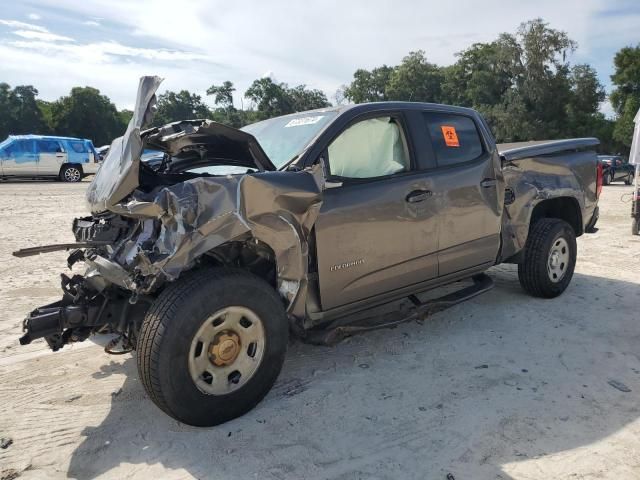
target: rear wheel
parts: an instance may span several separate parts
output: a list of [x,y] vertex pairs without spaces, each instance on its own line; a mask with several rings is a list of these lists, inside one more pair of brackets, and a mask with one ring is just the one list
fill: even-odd
[[632,185],[634,180],[634,173],[632,172],[630,172],[626,180],[625,179],[625,184],[628,185]]
[[140,333],[137,348],[138,369],[145,389],[157,406],[179,421],[196,426],[213,426],[235,418],[249,411],[267,394],[280,372],[285,356],[288,339],[288,324],[283,303],[273,288],[260,278],[240,270],[215,269],[195,272],[169,285],[155,301],[146,315]]
[[631,228],[632,232],[632,235],[640,235],[640,222],[637,218],[633,218],[632,220],[632,224]]
[[61,170],[59,175],[61,180],[65,182],[74,183],[82,181],[82,172],[78,166],[72,165],[65,165]]
[[610,173],[605,173],[603,177],[603,185],[609,185],[612,181],[613,177],[611,173],[609,172]]
[[575,233],[571,226],[563,220],[546,218],[538,221],[531,227],[525,248],[524,262],[518,265],[518,278],[523,289],[533,296],[547,298],[552,298],[562,294],[569,284],[574,272],[577,251]]

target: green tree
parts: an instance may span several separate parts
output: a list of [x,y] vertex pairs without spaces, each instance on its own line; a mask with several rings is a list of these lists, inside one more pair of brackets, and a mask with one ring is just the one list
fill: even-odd
[[236,90],[231,81],[224,81],[222,85],[211,85],[207,90],[207,95],[214,95],[214,102],[222,108],[227,109],[233,109],[233,92]]
[[179,92],[168,91],[163,94],[159,95],[157,103],[157,111],[152,124],[159,126],[176,121],[190,119],[202,119],[211,117],[212,113],[199,95],[190,92],[186,90],[182,90]]
[[318,90],[307,89],[305,85],[300,85],[290,89],[286,83],[275,83],[270,77],[265,77],[254,81],[245,93],[245,97],[255,103],[260,119],[264,119],[286,114],[313,109],[326,107],[330,105],[324,93]]
[[315,89],[309,89],[304,85],[300,85],[292,88],[287,88],[285,85],[285,91],[289,98],[294,112],[297,112],[322,108],[330,106],[326,96],[321,90]]
[[615,73],[610,77],[615,88],[609,98],[617,116],[613,137],[627,148],[631,146],[634,126],[633,120],[640,107],[640,44],[635,47],[625,47],[616,53],[614,60]]
[[598,113],[599,104],[604,101],[606,97],[604,88],[598,80],[596,71],[588,65],[581,64],[572,67],[570,76],[571,92],[566,108],[568,120],[567,129],[566,133],[578,137],[594,135],[594,129],[603,133],[608,130],[603,123],[605,117]]
[[384,65],[370,71],[363,69],[356,70],[353,81],[347,86],[343,88],[344,97],[355,103],[375,102],[388,100],[386,92],[394,68]]
[[51,104],[51,120],[55,134],[60,135],[91,139],[95,145],[101,145],[109,143],[116,137],[123,134],[125,127],[115,106],[107,96],[101,94],[99,90],[92,87],[73,87],[69,96],[62,97]]
[[444,78],[444,74],[442,69],[436,65],[428,62],[424,51],[418,50],[404,57],[400,65],[395,68],[391,74],[385,91],[387,99],[401,101],[432,102],[440,102],[442,98],[442,85]]
[[44,134],[48,133],[49,129],[43,114],[38,105],[37,100],[38,91],[32,86],[17,86],[13,89],[6,83],[0,83],[0,138],[3,139],[10,134],[26,134],[30,133],[39,134]]

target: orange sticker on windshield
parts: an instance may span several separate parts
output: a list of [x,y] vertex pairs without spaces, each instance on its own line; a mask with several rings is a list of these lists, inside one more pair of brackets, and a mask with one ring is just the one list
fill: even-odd
[[458,147],[460,146],[458,138],[455,128],[456,127],[443,125],[442,124],[441,129],[446,146],[451,147]]

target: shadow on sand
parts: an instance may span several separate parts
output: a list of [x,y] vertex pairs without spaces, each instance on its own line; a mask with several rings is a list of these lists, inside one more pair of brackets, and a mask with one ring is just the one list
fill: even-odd
[[[353,337],[332,348],[292,343],[285,367],[274,389],[260,405],[243,417],[214,428],[198,429],[179,424],[157,409],[143,393],[133,357],[119,365],[128,375],[119,395],[114,396],[109,414],[99,426],[85,428],[83,443],[74,451],[68,472],[69,477],[90,478],[115,469],[114,478],[144,472],[141,476],[216,478],[443,478],[451,471],[456,479],[510,478],[503,466],[597,442],[639,418],[640,352],[636,310],[640,296],[637,284],[577,274],[567,293],[555,300],[535,300],[521,293],[513,266],[500,266],[489,271],[498,286],[489,293],[430,318],[420,325],[414,323]],[[626,385],[633,390],[626,394],[610,386],[611,379]]]

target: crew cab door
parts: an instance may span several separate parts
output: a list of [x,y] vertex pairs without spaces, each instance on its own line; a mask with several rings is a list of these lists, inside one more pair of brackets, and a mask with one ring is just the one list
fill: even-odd
[[39,156],[38,169],[38,173],[41,175],[58,175],[62,164],[66,162],[67,158],[67,154],[65,153],[59,141],[52,139],[43,139],[36,141]]
[[433,149],[436,167],[431,173],[433,195],[439,199],[441,204],[441,221],[439,231],[439,251],[438,255],[439,275],[444,276],[474,267],[493,264],[499,251],[502,213],[504,198],[504,181],[502,177],[500,161],[493,142],[488,140],[489,131],[475,117],[459,113],[424,111],[422,133],[428,138]]
[[435,187],[431,178],[416,169],[408,139],[405,118],[398,112],[377,112],[352,121],[330,141],[323,155],[328,183],[324,192],[321,210],[315,225],[316,248],[321,306],[324,311],[437,277],[438,207],[431,194]]

